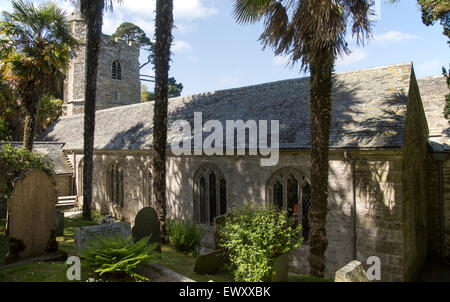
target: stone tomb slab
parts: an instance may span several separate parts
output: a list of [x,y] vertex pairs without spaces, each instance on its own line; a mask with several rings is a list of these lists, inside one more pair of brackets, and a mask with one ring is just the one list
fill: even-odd
[[118,222],[118,223],[89,226],[79,228],[75,228],[75,242],[78,252],[88,245],[90,241],[96,238],[106,236],[122,235],[123,237],[127,237],[131,235],[131,224],[128,222]]
[[32,170],[25,173],[15,181],[12,196],[7,205],[10,212],[10,230],[9,234],[10,248],[6,261],[8,263],[34,257],[57,251],[55,216],[55,205],[57,202],[57,193],[54,185],[50,177],[40,170]]
[[340,269],[335,273],[335,282],[369,282],[366,272],[362,263],[358,261],[354,260],[346,265]]

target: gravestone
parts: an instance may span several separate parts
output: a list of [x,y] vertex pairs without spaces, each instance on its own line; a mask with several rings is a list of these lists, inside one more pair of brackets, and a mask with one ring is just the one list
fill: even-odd
[[335,273],[335,282],[369,282],[367,275],[362,263],[358,261],[354,260],[346,265],[340,269]]
[[59,210],[55,210],[55,214],[56,232],[56,236],[64,236],[64,212]]
[[272,273],[271,280],[273,282],[288,282],[288,271],[289,255],[287,254],[283,254],[275,259],[274,264],[274,269]]
[[12,196],[7,205],[10,216],[9,236],[10,246],[8,255],[5,262],[10,263],[21,260],[42,255],[46,253],[51,253],[56,251],[58,247],[56,240],[55,211],[55,205],[57,202],[57,194],[53,183],[49,176],[39,170],[33,170],[24,174],[15,181]]
[[75,243],[78,251],[80,251],[89,244],[90,241],[94,239],[99,237],[119,235],[126,237],[131,236],[131,224],[128,222],[117,222],[119,223],[105,224],[75,228]]
[[138,212],[135,219],[135,223],[132,231],[134,242],[138,242],[141,239],[147,236],[151,235],[149,243],[158,243],[157,251],[161,252],[161,244],[160,223],[158,219],[158,216],[155,210],[151,207],[145,207]]
[[224,250],[217,250],[206,254],[200,255],[199,255],[196,259],[194,267],[194,272],[198,274],[217,274],[224,262]]

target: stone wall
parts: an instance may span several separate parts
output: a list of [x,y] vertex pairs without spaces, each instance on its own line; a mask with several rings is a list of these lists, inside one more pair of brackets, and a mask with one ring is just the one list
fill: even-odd
[[446,262],[450,264],[450,160],[446,160],[443,164],[443,172],[444,194],[444,218],[445,223],[444,227],[445,239],[445,254]]
[[408,98],[408,110],[406,118],[406,122],[403,147],[403,166],[402,170],[403,194],[403,225],[402,225],[404,244],[404,279],[410,281],[416,278],[426,259],[428,242],[427,233],[427,189],[426,176],[427,170],[428,146],[427,140],[428,136],[428,129],[426,119],[421,100],[419,90],[414,73],[412,73]]
[[62,196],[69,196],[71,195],[70,188],[71,190],[72,175],[57,175],[56,178],[56,186],[55,188],[57,192],[57,196],[59,197]]
[[[347,161],[342,152],[334,152],[330,153],[329,210],[327,218],[327,236],[329,243],[325,256],[327,260],[326,273],[327,278],[333,278],[336,270],[353,260],[353,230],[352,226],[353,182],[355,183],[355,194],[357,207],[356,230],[356,242],[357,260],[366,263],[368,256],[380,256],[382,268],[382,281],[396,281],[403,280],[404,272],[403,257],[402,208],[402,159],[401,152],[393,150],[379,152],[353,152],[351,155],[354,160],[354,174],[351,162]],[[280,156],[279,164],[275,167],[261,167],[258,157],[247,156],[223,157],[177,157],[169,156],[167,164],[167,175],[168,217],[178,219],[193,219],[193,178],[198,169],[212,163],[224,174],[227,184],[227,207],[236,207],[247,201],[266,202],[265,184],[272,174],[282,168],[288,167],[297,169],[302,174],[309,178],[310,165],[309,152],[282,152]],[[103,152],[97,151],[94,156],[94,175],[93,192],[94,208],[104,213],[109,213],[132,222],[136,214],[144,205],[144,172],[151,162],[150,151],[129,151]],[[106,169],[113,160],[118,160],[124,170],[124,184],[125,198],[124,207],[120,208],[109,202],[106,174]],[[295,272],[308,273],[309,268],[306,258],[309,248],[307,242],[293,253],[290,269]],[[212,235],[207,233],[204,243],[207,247],[212,248]],[[75,166],[79,164],[82,157],[77,154]],[[77,186],[81,182],[77,171]]]
[[357,212],[356,223],[357,242],[356,251],[357,257],[355,259],[365,264],[369,256],[376,256],[380,258],[381,262],[381,281],[402,281],[404,269],[403,264],[402,209],[402,167],[401,154],[387,156],[385,160],[373,156],[359,156],[355,162],[356,211]]
[[[428,210],[427,214],[428,220],[428,248],[429,256],[435,259],[441,259],[441,236],[440,197],[438,175],[439,167],[437,162],[431,159],[428,161],[427,174],[427,184],[428,188],[427,193]],[[444,250],[446,263],[450,263],[450,160],[446,160],[442,162],[443,173],[443,177],[442,181],[443,185],[444,209],[444,230],[445,246]]]
[[439,191],[438,168],[438,163],[430,158],[429,157],[427,165],[427,211],[428,243],[428,252],[429,256],[438,259],[441,257],[440,244],[441,240],[440,231],[440,214]]

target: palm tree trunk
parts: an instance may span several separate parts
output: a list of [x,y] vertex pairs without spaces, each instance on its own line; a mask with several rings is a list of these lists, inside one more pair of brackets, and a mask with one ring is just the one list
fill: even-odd
[[36,125],[37,103],[32,101],[27,101],[25,106],[24,107],[25,116],[24,129],[24,134],[23,147],[27,150],[32,151],[35,131]]
[[155,60],[155,94],[154,117],[153,144],[153,188],[154,192],[156,209],[160,223],[162,242],[167,241],[166,222],[166,157],[167,135],[168,91],[168,79],[170,55],[170,49],[172,41],[173,13],[173,0],[157,0],[156,5],[156,25]]
[[102,33],[103,14],[104,4],[104,0],[83,0],[82,6],[86,7],[83,11],[87,26],[87,45],[86,62],[87,68],[85,94],[84,137],[84,154],[83,177],[83,198],[82,217],[86,220],[91,220],[92,187],[94,139],[95,125],[95,116],[96,98],[98,59],[100,48],[100,44]]
[[311,140],[312,145],[311,152],[311,207],[309,215],[310,229],[309,242],[310,248],[308,258],[310,269],[310,274],[316,276],[323,277],[325,269],[325,259],[324,254],[328,244],[325,228],[327,211],[328,187],[328,174],[329,164],[328,160],[330,124],[331,118],[331,101],[333,64],[329,63],[318,67],[311,65],[310,99],[311,105]]

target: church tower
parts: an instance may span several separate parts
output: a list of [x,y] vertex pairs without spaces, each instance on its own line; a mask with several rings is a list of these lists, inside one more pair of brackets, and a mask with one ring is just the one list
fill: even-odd
[[[140,55],[140,48],[138,43],[125,41],[120,39],[112,40],[111,36],[103,35],[100,45],[99,62],[97,77],[97,95],[96,106],[97,110],[132,104],[140,102],[139,53]],[[71,16],[71,22],[70,20],[72,35],[81,43],[70,63],[64,84],[64,93],[63,116],[69,116],[76,114],[84,113],[85,76],[86,72],[86,52],[87,30],[86,25],[81,14],[80,1],[78,0],[75,5],[75,9]]]

